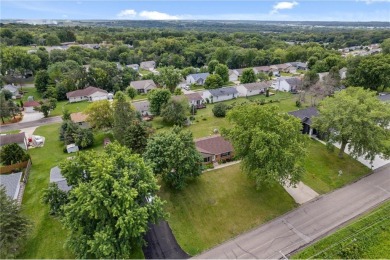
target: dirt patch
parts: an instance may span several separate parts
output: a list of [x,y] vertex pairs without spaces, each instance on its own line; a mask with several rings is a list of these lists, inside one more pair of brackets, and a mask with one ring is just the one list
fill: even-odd
[[1,122],[1,125],[6,125],[9,124],[16,123],[22,120],[23,117],[19,115],[15,116],[15,118],[13,117],[7,121],[6,120],[4,124]]

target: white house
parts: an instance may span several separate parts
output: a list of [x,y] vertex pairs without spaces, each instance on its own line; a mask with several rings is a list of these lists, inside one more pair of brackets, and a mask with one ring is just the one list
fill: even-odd
[[202,96],[198,93],[200,92],[193,92],[195,93],[190,93],[179,96],[174,96],[172,97],[176,100],[180,100],[184,98],[188,100],[189,106],[194,106],[197,108],[203,108],[205,107],[204,102]]
[[151,90],[156,88],[156,85],[153,80],[141,80],[139,81],[132,81],[130,84],[130,86],[137,90],[140,94],[149,92]]
[[272,88],[273,88],[280,91],[284,91],[291,92],[295,91],[301,86],[302,82],[303,81],[299,78],[295,77],[279,77],[281,78],[277,78],[272,84]]
[[236,88],[232,87],[222,87],[224,88],[215,89],[211,89],[203,91],[202,96],[203,100],[207,103],[208,100],[211,103],[219,102],[236,98],[238,96],[238,92]]
[[20,133],[14,134],[4,134],[0,135],[0,146],[3,146],[14,143],[18,144],[22,149],[27,150],[28,148],[28,141],[24,132]]
[[17,86],[11,85],[6,85],[4,86],[3,86],[1,90],[7,90],[11,92],[12,93],[12,97],[13,99],[20,98],[19,89],[21,87]]
[[156,66],[156,62],[154,61],[145,61],[140,63],[140,68],[147,70],[151,70],[150,71],[154,70]]
[[238,85],[236,88],[239,94],[238,95],[242,97],[244,97],[262,94],[270,87],[271,87],[272,83],[271,81],[266,81],[262,82],[259,82],[243,84]]
[[234,82],[234,81],[238,81],[239,73],[235,70],[229,70],[229,81]]
[[78,102],[86,100],[91,102],[101,100],[107,100],[108,98],[108,92],[102,89],[90,86],[84,89],[76,90],[77,91],[68,92],[66,95],[70,103],[71,102]]
[[211,74],[207,73],[198,73],[194,74],[189,74],[186,78],[187,85],[188,84],[193,84],[204,85],[206,78]]
[[24,112],[29,113],[37,112],[34,109],[34,107],[38,107],[42,105],[36,101],[32,100],[31,101],[27,101],[24,103],[23,104]]

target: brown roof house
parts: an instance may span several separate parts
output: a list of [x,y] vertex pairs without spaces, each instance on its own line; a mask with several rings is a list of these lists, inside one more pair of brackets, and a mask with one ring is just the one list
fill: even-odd
[[219,135],[214,135],[214,136],[202,138],[195,140],[196,149],[200,152],[203,158],[204,163],[211,163],[229,160],[233,158],[234,153],[233,148],[230,142],[229,142]]
[[22,148],[25,150],[29,149],[28,148],[28,142],[26,136],[24,132],[20,133],[14,134],[4,134],[0,135],[0,146],[4,146],[9,144],[16,143]]
[[40,107],[42,105],[38,102],[33,100],[31,101],[27,101],[23,103],[24,112],[29,113],[37,112],[33,109],[36,107]]
[[84,89],[76,90],[77,91],[68,92],[66,95],[70,103],[71,102],[78,102],[86,100],[91,102],[101,100],[107,100],[109,95],[108,92],[102,89],[90,86]]
[[140,93],[141,94],[149,92],[151,90],[156,88],[156,85],[153,80],[141,80],[139,81],[132,81],[130,84],[130,86],[137,90],[139,94]]
[[77,112],[79,113],[72,113],[71,116],[71,121],[78,125],[82,128],[91,128],[89,124],[86,120],[87,119],[87,115],[81,112]]

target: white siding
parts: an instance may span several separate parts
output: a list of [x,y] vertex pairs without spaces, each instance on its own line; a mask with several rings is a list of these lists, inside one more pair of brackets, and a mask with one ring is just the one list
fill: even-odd
[[279,80],[275,82],[272,86],[274,89],[282,91],[291,91],[291,87],[288,83],[287,81],[283,80]]

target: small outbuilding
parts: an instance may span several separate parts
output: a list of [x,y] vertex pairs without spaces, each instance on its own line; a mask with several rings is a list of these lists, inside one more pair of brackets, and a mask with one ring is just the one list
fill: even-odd
[[78,152],[79,151],[79,147],[77,145],[73,144],[70,144],[66,146],[67,152],[68,153]]

